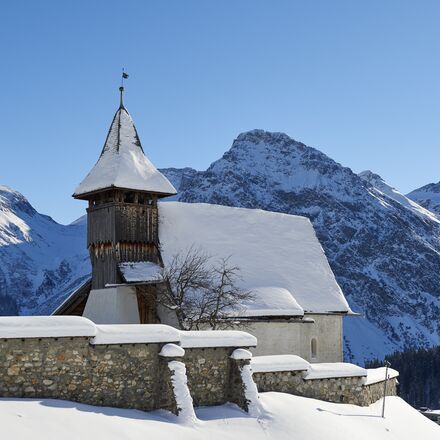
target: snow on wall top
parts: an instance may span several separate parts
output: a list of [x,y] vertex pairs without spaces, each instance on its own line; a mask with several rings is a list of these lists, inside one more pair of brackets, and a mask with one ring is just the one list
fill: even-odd
[[299,356],[290,354],[283,355],[277,355],[257,356],[252,358],[251,363],[252,370],[257,373],[260,372],[271,372],[294,371],[308,371],[310,367],[310,363],[305,360]]
[[316,379],[334,378],[343,377],[367,377],[367,370],[363,368],[353,364],[349,363],[322,363],[310,364],[310,368],[308,372],[304,377],[305,380]]
[[19,317],[0,317],[0,338],[4,339],[21,338],[58,337],[66,337],[81,336],[88,337],[95,336],[96,332],[96,327],[94,323],[87,318],[75,316],[23,316]]
[[[369,385],[380,382],[384,381],[386,376],[386,368],[384,367],[378,367],[380,368],[368,369],[367,370],[367,375],[365,379],[364,380],[364,385]],[[390,379],[395,378],[399,376],[399,372],[398,371],[388,367],[388,371],[387,375],[388,379]]]
[[[241,287],[249,290],[267,288],[285,289],[294,297],[296,304],[306,312],[322,313],[333,312],[349,312],[350,308],[335,278],[309,220],[304,217],[253,209],[236,208],[199,203],[190,204],[177,202],[159,203],[160,225],[159,231],[161,246],[161,251],[165,266],[178,252],[185,252],[193,246],[201,249],[216,258],[229,258],[230,264],[240,268]],[[258,310],[264,314],[263,307],[269,310],[273,309],[273,304],[267,303]]]
[[180,331],[170,326],[159,324],[111,324],[109,325],[96,325],[97,331],[96,335],[91,342],[92,344],[97,345],[133,343],[148,343],[171,342],[180,342]]
[[102,153],[94,167],[76,189],[74,194],[75,198],[100,189],[115,187],[152,192],[169,195],[177,193],[175,189],[165,176],[158,171],[145,155],[140,142],[133,120],[125,108],[121,106],[116,113],[112,122]]
[[158,282],[163,280],[162,272],[162,268],[157,264],[152,262],[146,261],[142,261],[140,262],[129,262],[119,263],[118,266],[121,272],[123,278],[127,283],[136,282]]
[[181,347],[175,344],[169,343],[162,347],[162,348],[160,352],[159,353],[160,356],[167,357],[183,357],[185,354],[185,350]]
[[243,331],[227,330],[208,330],[206,331],[181,331],[181,347],[186,348],[221,347],[253,347],[257,346],[257,339],[252,335]]
[[196,347],[253,347],[257,345],[257,339],[248,333],[241,331],[230,330],[226,331],[181,331],[171,326],[160,324],[121,324],[99,325],[84,317],[74,316],[21,316],[17,317],[0,317],[0,339],[56,337],[92,337],[90,342],[95,345],[147,343],[176,343],[183,347],[189,348]]

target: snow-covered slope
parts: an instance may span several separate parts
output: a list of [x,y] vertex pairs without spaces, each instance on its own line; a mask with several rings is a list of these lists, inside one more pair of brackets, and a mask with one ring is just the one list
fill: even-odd
[[361,312],[364,318],[346,318],[346,353],[348,359],[358,362],[411,346],[428,346],[440,343],[440,271],[440,224],[431,213],[404,199],[399,199],[398,194],[382,187],[381,191],[372,184],[318,151],[292,139],[284,134],[256,130],[239,135],[228,152],[205,171],[195,173],[193,177],[182,182],[178,199],[187,202],[203,202],[261,209],[308,216],[311,220],[337,278],[353,310]]
[[440,182],[436,183],[430,183],[407,194],[407,197],[418,203],[422,206],[436,214],[440,217]]
[[380,401],[367,408],[350,405],[336,404],[279,393],[261,393],[260,398],[266,411],[259,419],[253,418],[233,405],[200,408],[196,410],[197,420],[183,424],[177,417],[164,411],[149,413],[133,410],[99,407],[58,400],[42,399],[0,399],[0,421],[2,434],[4,439],[65,440],[90,439],[123,440],[143,440],[153,438],[157,440],[234,440],[238,439],[247,440],[305,440],[413,440],[417,438],[425,440],[437,440],[440,436],[440,427],[418,412],[398,397],[387,397],[385,418],[380,417],[382,407]]
[[[409,198],[401,193],[396,189],[386,183],[381,176],[372,172],[368,170],[359,173],[359,177],[360,177],[371,186],[385,195],[401,204],[415,213],[423,217],[428,217],[436,222],[440,222],[437,218],[435,214],[428,209],[425,208],[415,201]],[[440,193],[438,202],[440,203]]]
[[49,217],[38,213],[21,194],[5,186],[0,186],[0,315],[19,314],[46,314],[53,310],[54,306],[82,282],[90,271],[89,260],[85,244],[86,226],[84,220],[65,226],[58,224]]

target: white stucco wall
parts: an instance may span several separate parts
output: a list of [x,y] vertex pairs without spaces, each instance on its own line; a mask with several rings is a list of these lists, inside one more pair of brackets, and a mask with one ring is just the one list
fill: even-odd
[[[239,325],[236,328],[250,333],[257,337],[258,342],[258,346],[250,351],[255,355],[290,354],[295,354],[300,356],[310,362],[339,362],[343,360],[342,346],[342,317],[335,315],[307,315],[307,318],[312,318],[315,322],[309,323],[278,321],[256,321],[243,327]],[[312,338],[316,338],[317,348],[316,358],[312,358],[311,353],[311,344]]]
[[139,324],[140,322],[136,291],[135,287],[125,286],[120,286],[111,288],[91,290],[84,311],[83,316],[88,318],[98,324]]

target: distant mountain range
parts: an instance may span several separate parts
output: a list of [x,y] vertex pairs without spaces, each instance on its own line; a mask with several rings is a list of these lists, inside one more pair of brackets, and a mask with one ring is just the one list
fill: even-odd
[[[440,222],[433,204],[436,192],[428,185],[405,196],[385,183],[379,176],[369,171],[357,174],[337,163],[321,152],[292,139],[284,134],[255,130],[238,135],[230,150],[205,171],[169,168],[161,170],[180,192],[173,199],[188,202],[203,202],[269,210],[307,216],[311,219],[335,274],[352,308],[364,316],[345,319],[345,349],[347,359],[362,363],[366,359],[381,357],[386,353],[411,347],[440,345]],[[85,243],[85,224],[83,220],[65,227],[36,212],[22,195],[6,187],[0,187],[0,313],[40,314],[49,312],[89,275],[90,269]],[[416,194],[422,190],[432,195],[420,201]]]
[[20,193],[4,186],[0,186],[0,315],[19,314],[47,314],[90,274],[90,266],[85,242],[86,226],[84,219],[67,226],[60,225],[49,217],[38,213]]

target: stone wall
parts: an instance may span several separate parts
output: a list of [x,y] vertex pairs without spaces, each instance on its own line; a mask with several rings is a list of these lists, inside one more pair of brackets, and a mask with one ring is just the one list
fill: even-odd
[[[282,371],[278,372],[259,372],[253,374],[254,380],[260,392],[273,391],[280,392],[337,403],[345,403],[363,406],[368,406],[383,397],[384,385],[384,381],[368,385],[363,384],[364,377],[348,377],[304,380],[302,371]],[[397,395],[397,379],[393,378],[388,381],[387,390],[387,395]]]
[[200,348],[186,349],[184,360],[186,366],[188,379],[188,384],[195,406],[218,405],[228,401],[229,377],[231,360],[229,357],[232,351],[230,348]]
[[[49,398],[64,399],[89,404],[146,410],[167,409],[176,412],[176,403],[170,383],[171,372],[167,366],[168,360],[158,355],[164,344],[154,343],[146,343],[99,345],[92,345],[88,337],[71,337],[53,338],[0,339],[0,397]],[[224,404],[228,401],[234,401],[246,408],[242,390],[236,383],[239,378],[230,379],[231,371],[234,370],[236,361],[230,358],[233,347],[186,348],[184,356],[180,360],[186,365],[189,389],[196,406]]]

